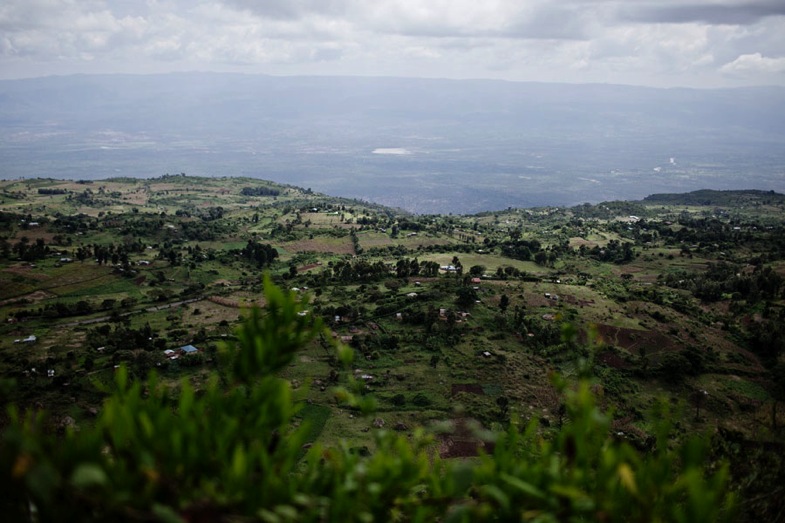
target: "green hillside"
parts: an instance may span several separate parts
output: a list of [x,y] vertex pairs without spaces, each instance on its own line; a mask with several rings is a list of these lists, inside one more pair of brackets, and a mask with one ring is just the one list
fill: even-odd
[[[209,398],[217,375],[229,392],[224,348],[254,344],[236,330],[251,316],[250,307],[268,303],[262,288],[263,274],[298,299],[300,322],[321,321],[327,330],[309,338],[274,373],[292,392],[292,413],[276,430],[301,426],[294,468],[310,448],[343,448],[349,456],[380,456],[391,449],[384,433],[422,447],[425,457],[458,467],[490,449],[483,434],[527,429],[533,439],[557,442],[563,458],[567,426],[577,431],[595,400],[608,419],[590,429],[601,432],[595,450],[614,440],[628,448],[613,456],[615,481],[629,484],[628,473],[653,474],[644,461],[619,455],[654,456],[662,446],[677,448],[693,435],[704,435],[712,443],[695,467],[729,462],[729,489],[740,494],[740,517],[769,520],[785,505],[783,448],[785,361],[785,202],[780,194],[755,191],[700,191],[683,195],[655,195],[638,202],[610,202],[566,208],[511,209],[476,215],[413,215],[376,205],[248,178],[201,178],[171,174],[155,179],[118,178],[100,181],[0,180],[0,375],[11,380],[3,392],[22,412],[49,411],[41,430],[70,434],[75,426],[90,435],[114,430],[105,408],[121,367],[133,385],[155,370],[157,394],[175,397],[188,386]],[[479,502],[459,518],[486,517],[511,505],[514,519],[535,519],[540,512],[565,520],[554,507],[525,514],[514,511],[516,497],[495,496],[487,475],[473,490]],[[671,429],[666,442],[660,433],[663,403],[669,406]],[[354,361],[348,367],[336,356],[335,344],[353,349]],[[336,401],[336,386],[353,389],[356,403]],[[433,503],[440,508],[423,515],[442,517],[461,503]],[[600,510],[568,512],[575,519],[602,519]],[[181,510],[198,498],[186,498],[171,515],[194,521]],[[411,508],[400,508],[403,519],[416,519]],[[199,483],[200,496],[218,492]],[[582,382],[590,392],[576,400]],[[662,519],[679,520],[675,512],[665,512]],[[117,472],[102,463],[101,474]]]

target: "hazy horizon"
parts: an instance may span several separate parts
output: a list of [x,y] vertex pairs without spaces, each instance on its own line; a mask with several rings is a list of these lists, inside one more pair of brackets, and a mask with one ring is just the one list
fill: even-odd
[[653,193],[713,189],[753,189],[785,191],[785,88],[767,87],[710,90],[648,88],[614,85],[375,77],[242,75],[213,73],[173,73],[158,75],[79,75],[0,82],[0,177],[39,177],[98,179],[116,176],[153,177],[168,173],[214,176],[250,176],[309,188],[331,195],[358,198],[419,213],[464,213],[546,205],[564,205],[618,199],[639,199]]

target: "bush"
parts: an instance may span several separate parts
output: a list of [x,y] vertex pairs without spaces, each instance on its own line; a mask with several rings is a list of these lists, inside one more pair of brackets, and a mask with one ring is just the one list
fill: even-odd
[[417,406],[423,407],[431,405],[431,401],[424,393],[417,393],[412,399],[412,403]]
[[[309,430],[305,422],[295,427],[296,406],[289,383],[275,375],[291,362],[297,349],[325,332],[318,318],[297,315],[304,306],[267,281],[265,287],[267,314],[254,310],[237,333],[237,347],[221,350],[221,366],[198,392],[185,379],[176,392],[152,375],[144,382],[131,382],[124,366],[116,372],[114,384],[95,423],[57,435],[48,429],[46,414],[9,406],[7,426],[0,435],[0,508],[6,521],[388,521],[392,520],[441,521],[652,521],[713,521],[734,519],[733,497],[727,493],[728,468],[719,466],[710,471],[704,466],[707,446],[702,439],[692,439],[680,445],[670,440],[666,414],[658,417],[657,444],[651,454],[642,454],[623,441],[609,439],[610,418],[596,407],[587,382],[571,387],[557,383],[565,397],[567,423],[549,439],[543,437],[536,422],[524,427],[512,420],[506,433],[496,434],[495,452],[471,462],[444,462],[433,456],[431,439],[419,429],[409,436],[378,430],[373,452],[353,452],[347,444],[326,450],[316,443],[301,457]],[[356,393],[362,387],[349,375],[348,387],[335,390],[335,397],[350,407],[367,413],[373,401]],[[338,345],[338,359],[350,367],[352,350]],[[416,404],[429,398],[420,393],[411,400]]]

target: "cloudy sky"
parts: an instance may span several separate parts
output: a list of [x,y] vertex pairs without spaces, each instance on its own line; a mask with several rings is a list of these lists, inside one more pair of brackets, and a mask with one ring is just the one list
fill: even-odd
[[178,71],[230,71],[250,73],[415,76],[458,78],[494,78],[525,81],[599,82],[660,86],[716,87],[744,85],[785,85],[785,0],[269,0],[4,0],[0,6],[0,79],[76,73],[148,73]]

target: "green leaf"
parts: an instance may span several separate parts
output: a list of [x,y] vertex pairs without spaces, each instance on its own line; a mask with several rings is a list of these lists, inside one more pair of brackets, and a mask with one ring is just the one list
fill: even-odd
[[481,489],[484,494],[490,498],[496,501],[499,506],[505,511],[509,511],[510,507],[510,501],[509,497],[505,492],[495,485],[484,485]]
[[79,465],[74,471],[71,477],[71,484],[77,488],[88,488],[94,486],[101,486],[107,484],[108,478],[105,472],[99,465],[88,463]]
[[159,504],[155,504],[152,508],[154,515],[163,523],[185,523],[185,520],[180,517],[171,507],[164,505]]
[[500,479],[509,485],[532,497],[543,500],[547,498],[546,494],[541,490],[534,486],[518,478],[505,473],[500,473]]

